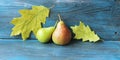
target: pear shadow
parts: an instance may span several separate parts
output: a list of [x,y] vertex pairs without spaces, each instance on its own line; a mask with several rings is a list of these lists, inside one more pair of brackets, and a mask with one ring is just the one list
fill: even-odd
[[77,44],[83,41],[80,39],[81,40],[73,39],[72,39],[70,43],[67,45],[72,45]]

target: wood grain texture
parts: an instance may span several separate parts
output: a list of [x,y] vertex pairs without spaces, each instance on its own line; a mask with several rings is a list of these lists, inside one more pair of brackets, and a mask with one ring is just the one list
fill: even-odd
[[[0,3],[0,60],[119,60],[120,58],[120,0],[1,0]],[[90,25],[90,26],[101,38],[101,39],[105,40],[104,42],[94,43],[89,43],[87,42],[83,43],[80,41],[72,41],[69,45],[65,46],[59,46],[52,43],[44,44],[39,43],[35,38],[33,35],[26,41],[22,41],[20,36],[14,37],[10,37],[11,30],[13,26],[10,22],[14,17],[19,17],[20,15],[18,12],[18,10],[23,9],[27,9],[25,8],[31,9],[32,4],[33,5],[43,5],[47,7],[52,7],[50,6],[55,5],[55,7],[51,9],[51,13],[49,18],[47,18],[47,21],[45,25],[44,24],[45,27],[49,26],[53,26],[58,18],[57,14],[60,13],[63,19],[67,26],[72,26],[76,24],[77,26],[79,23],[79,21],[83,21],[85,24]]]
[[[21,15],[18,12],[19,9],[30,8],[31,8],[32,5],[43,5],[48,7],[52,7],[50,6],[55,5],[55,7],[51,9],[51,14],[49,18],[47,20],[47,24],[44,26],[50,26],[54,25],[55,21],[58,19],[57,14],[60,13],[62,17],[62,18],[66,24],[66,25],[71,26],[77,24],[78,26],[79,22],[79,21],[83,21],[86,24],[90,25],[91,27],[102,39],[107,40],[113,40],[117,41],[120,40],[120,23],[119,25],[120,19],[120,14],[119,16],[120,10],[120,5],[119,0],[88,0],[67,0],[63,1],[57,0],[43,0],[45,1],[39,0],[21,0],[2,0],[0,4],[0,27],[3,27],[1,28],[0,29],[0,38],[14,38],[9,36],[11,31],[11,29],[13,26],[10,22],[14,17],[18,17]],[[31,38],[35,39],[33,35]],[[16,38],[21,38],[19,37],[18,37]],[[5,3],[8,2],[10,3]]]
[[108,41],[97,43],[83,43],[79,41],[75,41],[70,44],[66,46],[59,46],[52,43],[46,44],[39,43],[39,42],[35,40],[25,41],[24,42],[21,40],[0,40],[0,55],[1,53],[0,58],[0,60],[34,60],[32,59],[39,60],[49,60],[47,59],[52,60],[78,60],[82,59],[87,60],[107,60],[105,59],[114,60],[119,60],[120,58],[120,43],[117,41]]

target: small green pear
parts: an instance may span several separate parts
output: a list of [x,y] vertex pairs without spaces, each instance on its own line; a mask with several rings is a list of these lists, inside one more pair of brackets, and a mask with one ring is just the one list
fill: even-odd
[[36,35],[36,37],[38,40],[39,41],[43,43],[46,43],[50,41],[52,34],[55,28],[56,27],[49,27],[47,28],[43,28],[39,29]]
[[58,17],[59,15],[59,20],[60,20],[57,25],[55,30],[52,35],[52,39],[55,44],[60,45],[64,45],[68,44],[71,40],[72,34],[71,36],[71,32],[62,20],[61,19],[59,14]]

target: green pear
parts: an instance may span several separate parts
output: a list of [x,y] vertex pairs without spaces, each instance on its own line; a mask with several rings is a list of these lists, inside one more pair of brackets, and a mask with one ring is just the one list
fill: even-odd
[[50,41],[52,34],[55,28],[56,27],[49,27],[47,28],[43,28],[39,29],[36,35],[36,37],[38,40],[39,41],[43,43],[46,43]]
[[52,35],[52,39],[55,44],[60,45],[64,45],[68,44],[71,40],[71,32],[62,20],[61,19],[59,14],[58,17],[59,15],[59,20],[60,20],[57,25],[55,30]]

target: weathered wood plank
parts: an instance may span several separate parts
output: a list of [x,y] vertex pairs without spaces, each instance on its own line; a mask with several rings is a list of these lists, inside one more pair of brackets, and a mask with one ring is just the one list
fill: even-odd
[[[31,0],[3,0],[2,2],[1,0],[0,7],[0,28],[1,26],[0,31],[0,38],[14,38],[9,36],[11,31],[11,28],[14,26],[10,24],[10,21],[15,17],[16,17],[20,16],[18,12],[19,9],[28,8],[29,8],[33,5],[44,5],[48,7],[53,6],[51,5],[55,5],[55,7],[51,9],[51,14],[47,21],[47,24],[44,26],[50,26],[54,25],[55,21],[58,19],[57,14],[59,13],[61,14],[64,21],[68,26],[73,26],[71,25],[79,24],[79,22],[80,20],[87,24],[91,26],[94,31],[96,31],[97,34],[100,35],[101,38],[105,40],[118,40],[116,41],[120,40],[120,14],[119,16],[120,9],[120,5],[119,0],[113,1],[115,0],[68,0],[70,1],[66,0],[62,1],[58,0],[49,0],[51,1],[45,0],[33,0],[35,1]],[[33,35],[32,38],[34,39]],[[8,2],[10,3],[7,3]]]
[[[117,40],[120,40],[120,0],[1,0],[0,3],[0,60],[81,60],[79,59],[84,60],[108,60],[106,59],[113,60],[119,60],[120,58],[120,42]],[[27,41],[22,41],[20,37],[21,36],[15,37],[10,37],[11,28],[14,26],[9,22],[15,17],[19,17],[20,16],[18,12],[19,9],[27,8],[31,8],[32,5],[44,5],[48,7],[50,7],[53,5],[55,5],[55,7],[51,9],[51,14],[49,18],[48,18],[45,26],[50,26],[54,25],[55,21],[58,19],[57,15],[59,12],[62,16],[62,20],[63,19],[67,26],[71,26],[79,23],[80,20],[87,24],[91,26],[94,31],[104,40],[106,40],[104,42],[96,43],[89,43],[87,42],[83,43],[80,41],[72,41],[69,45],[65,46],[58,46],[52,43],[44,44],[39,43],[35,38],[34,36],[30,36],[32,37]]]
[[22,60],[20,59],[25,60],[33,60],[33,59],[37,60],[41,59],[42,60],[48,60],[46,59],[53,60],[77,60],[81,59],[90,60],[104,60],[108,59],[112,60],[116,59],[114,60],[119,60],[120,58],[120,42],[118,41],[108,41],[97,43],[89,43],[87,42],[83,43],[80,41],[72,41],[72,43],[66,46],[59,46],[52,43],[44,44],[40,43],[36,40],[23,41],[21,40],[6,40],[0,39],[0,60]]

